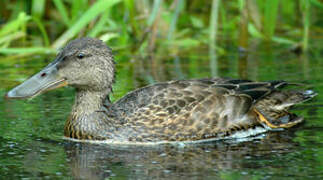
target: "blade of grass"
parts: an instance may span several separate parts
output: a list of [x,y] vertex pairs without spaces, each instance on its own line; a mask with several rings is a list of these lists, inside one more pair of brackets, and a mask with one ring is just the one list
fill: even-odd
[[220,0],[213,0],[212,3],[211,16],[210,20],[209,35],[209,51],[210,61],[211,73],[213,77],[217,76],[218,74],[217,70],[218,64],[217,65],[216,47],[216,37],[217,33],[218,17]]
[[119,34],[115,33],[108,33],[104,34],[98,38],[100,39],[104,42],[107,42],[114,38],[120,37],[119,36]]
[[176,28],[177,21],[180,13],[183,8],[182,8],[184,4],[183,5],[184,1],[182,0],[177,0],[174,14],[173,14],[170,25],[167,37],[168,40],[171,40],[172,38],[172,36]]
[[284,0],[284,2],[282,6],[281,4],[280,10],[279,10],[281,14],[281,15],[284,19],[285,20],[286,18],[286,22],[296,22],[294,21],[300,17],[295,16],[297,7],[298,6],[298,2],[294,0]]
[[140,31],[139,27],[138,29],[138,24],[136,20],[135,21],[136,11],[135,4],[134,0],[124,0],[124,4],[127,10],[128,10],[129,16],[129,22],[131,26],[133,34],[134,37],[138,37],[137,36]]
[[312,4],[317,7],[322,8],[323,8],[323,2],[321,2],[317,0],[310,0],[311,4]]
[[153,6],[151,14],[148,19],[147,24],[149,27],[152,26],[152,25],[154,22],[158,13],[160,7],[162,2],[162,0],[154,0]]
[[32,0],[32,19],[37,25],[43,37],[45,46],[49,46],[49,39],[46,31],[41,19],[42,19],[45,10],[45,6],[46,2],[45,0]]
[[249,15],[249,0],[245,0],[241,2],[240,3],[240,17],[239,40],[239,47],[242,48],[247,49],[248,47],[248,33]]
[[[152,26],[149,26],[151,31],[148,41],[149,41],[148,52],[151,53],[155,50],[156,46],[156,41],[158,32],[159,28],[158,30],[159,25],[161,12],[159,11],[158,10],[157,15],[154,20]],[[152,66],[156,65],[155,64],[155,61],[153,61],[153,65]]]
[[[19,14],[22,14],[20,13],[25,12],[26,8],[25,10],[26,5],[26,1],[20,0],[22,1],[16,1],[14,5],[15,5],[11,12],[10,17],[9,19],[12,20],[19,16]],[[6,2],[8,2],[7,0]]]
[[24,32],[19,31],[17,32],[12,33],[0,38],[0,44],[1,48],[4,48],[8,46],[12,40],[18,39],[26,35]]
[[62,22],[68,27],[72,26],[71,25],[70,20],[68,16],[67,9],[62,1],[63,0],[53,0],[54,4],[56,7],[58,11],[62,18]]
[[108,17],[109,17],[110,13],[111,12],[108,11],[104,12],[101,16],[99,20],[89,33],[88,33],[90,37],[95,37],[106,27],[104,26],[107,21]]
[[303,46],[303,50],[304,52],[308,50],[308,43],[309,35],[310,19],[310,2],[307,0],[302,0],[300,1],[301,5],[300,4],[303,16],[303,43],[302,41]]
[[23,24],[24,24],[31,19],[31,17],[27,15],[25,14],[27,13],[21,12],[16,19],[11,21],[2,27],[0,31],[0,37],[4,36],[11,33],[18,31],[20,29],[22,29]]
[[72,1],[71,14],[71,20],[73,24],[83,13],[86,8],[83,7],[90,7],[88,3],[88,0],[74,0]]
[[211,15],[209,29],[209,44],[211,48],[215,48],[216,46],[216,40],[218,20],[218,13],[220,0],[213,0],[212,3]]
[[227,19],[227,13],[225,9],[226,8],[221,8],[220,11],[221,19],[223,31],[222,31],[224,36],[227,36],[229,32],[230,28],[229,29],[230,25],[230,24]]
[[262,39],[264,38],[260,31],[258,31],[258,30],[255,26],[255,25],[250,23],[249,25],[248,23],[248,32],[254,37]]
[[17,54],[55,54],[56,52],[56,50],[51,48],[37,47],[34,47],[30,48],[0,48],[0,54],[6,55]]
[[266,39],[269,40],[271,39],[274,34],[276,23],[278,11],[279,0],[266,0],[265,12],[264,17],[264,34]]
[[273,36],[272,39],[273,41],[278,43],[283,44],[294,45],[298,43],[296,42],[285,38]]
[[32,0],[32,16],[35,17],[39,18],[40,19],[42,18],[45,10],[45,5],[46,1],[44,0]]
[[262,30],[262,15],[260,13],[259,8],[257,4],[254,0],[246,0],[248,12],[249,19],[252,20],[252,21],[256,28],[260,31]]
[[101,0],[99,1],[98,1],[89,8],[79,19],[75,24],[59,37],[52,45],[53,48],[57,48],[62,46],[73,37],[83,28],[92,20],[98,16],[101,13],[106,10],[107,10],[121,1],[122,0]]
[[44,43],[47,48],[50,44],[49,41],[49,38],[45,28],[43,24],[39,18],[35,17],[32,18],[32,19],[37,25],[43,37]]

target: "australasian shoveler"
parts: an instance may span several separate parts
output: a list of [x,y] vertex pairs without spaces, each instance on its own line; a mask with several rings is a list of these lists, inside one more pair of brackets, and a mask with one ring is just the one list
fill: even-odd
[[24,98],[33,97],[46,91],[68,85],[76,88],[76,99],[70,115],[65,124],[64,135],[70,138],[82,140],[109,140],[121,142],[160,142],[183,141],[199,141],[232,137],[238,132],[249,132],[244,135],[250,135],[272,129],[283,128],[289,128],[301,122],[304,119],[286,111],[292,106],[312,98],[317,94],[311,90],[282,90],[283,87],[288,86],[289,82],[281,81],[255,82],[247,80],[241,80],[217,78],[173,81],[158,83],[141,88],[130,92],[122,98],[114,103],[107,101],[112,90],[112,85],[115,79],[115,64],[111,49],[99,40],[91,38],[82,38],[71,41],[57,56],[55,60],[38,73],[6,94],[7,98]]

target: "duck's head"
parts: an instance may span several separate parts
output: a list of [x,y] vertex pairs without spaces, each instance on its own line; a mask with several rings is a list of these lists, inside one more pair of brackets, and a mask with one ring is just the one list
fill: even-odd
[[107,92],[111,90],[111,86],[114,81],[115,71],[115,65],[111,49],[104,44],[101,40],[90,38],[80,38],[72,41],[60,51],[54,61],[39,72],[7,93],[7,98],[26,98],[33,97],[44,92],[64,86],[69,85],[80,90],[97,91],[105,91]]

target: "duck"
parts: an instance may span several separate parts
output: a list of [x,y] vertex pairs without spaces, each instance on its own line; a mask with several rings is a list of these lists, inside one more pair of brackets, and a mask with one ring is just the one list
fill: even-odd
[[74,140],[97,141],[104,141],[144,143],[173,142],[192,142],[247,137],[273,130],[290,128],[301,123],[304,118],[287,111],[293,106],[311,99],[318,94],[312,90],[283,88],[287,86],[301,85],[280,80],[266,81],[262,82],[247,80],[215,77],[211,78],[184,80],[177,80],[156,83],[131,91],[115,102],[111,102],[109,96],[112,92],[112,86],[115,81],[116,75],[115,60],[111,49],[102,41],[94,38],[84,37],[71,41],[59,51],[55,59],[42,70],[11,90],[6,94],[6,98],[31,98],[48,91],[68,85],[75,88],[75,101],[70,114],[65,123],[64,130],[64,137]]

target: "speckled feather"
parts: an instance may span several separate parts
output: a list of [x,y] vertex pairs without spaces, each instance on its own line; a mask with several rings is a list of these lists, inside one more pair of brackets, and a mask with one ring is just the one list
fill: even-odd
[[[282,81],[268,82],[262,82],[260,83],[248,81],[216,78],[216,79],[183,80],[160,83],[145,87],[129,93],[124,97],[115,103],[106,105],[105,113],[112,119],[122,122],[122,128],[112,134],[118,134],[117,141],[119,137],[124,140],[124,136],[130,141],[178,141],[199,140],[209,138],[218,138],[225,137],[236,131],[256,127],[261,125],[253,108],[257,107],[258,99],[265,95],[270,93],[286,83]],[[271,101],[271,99],[264,99],[266,102]]]

